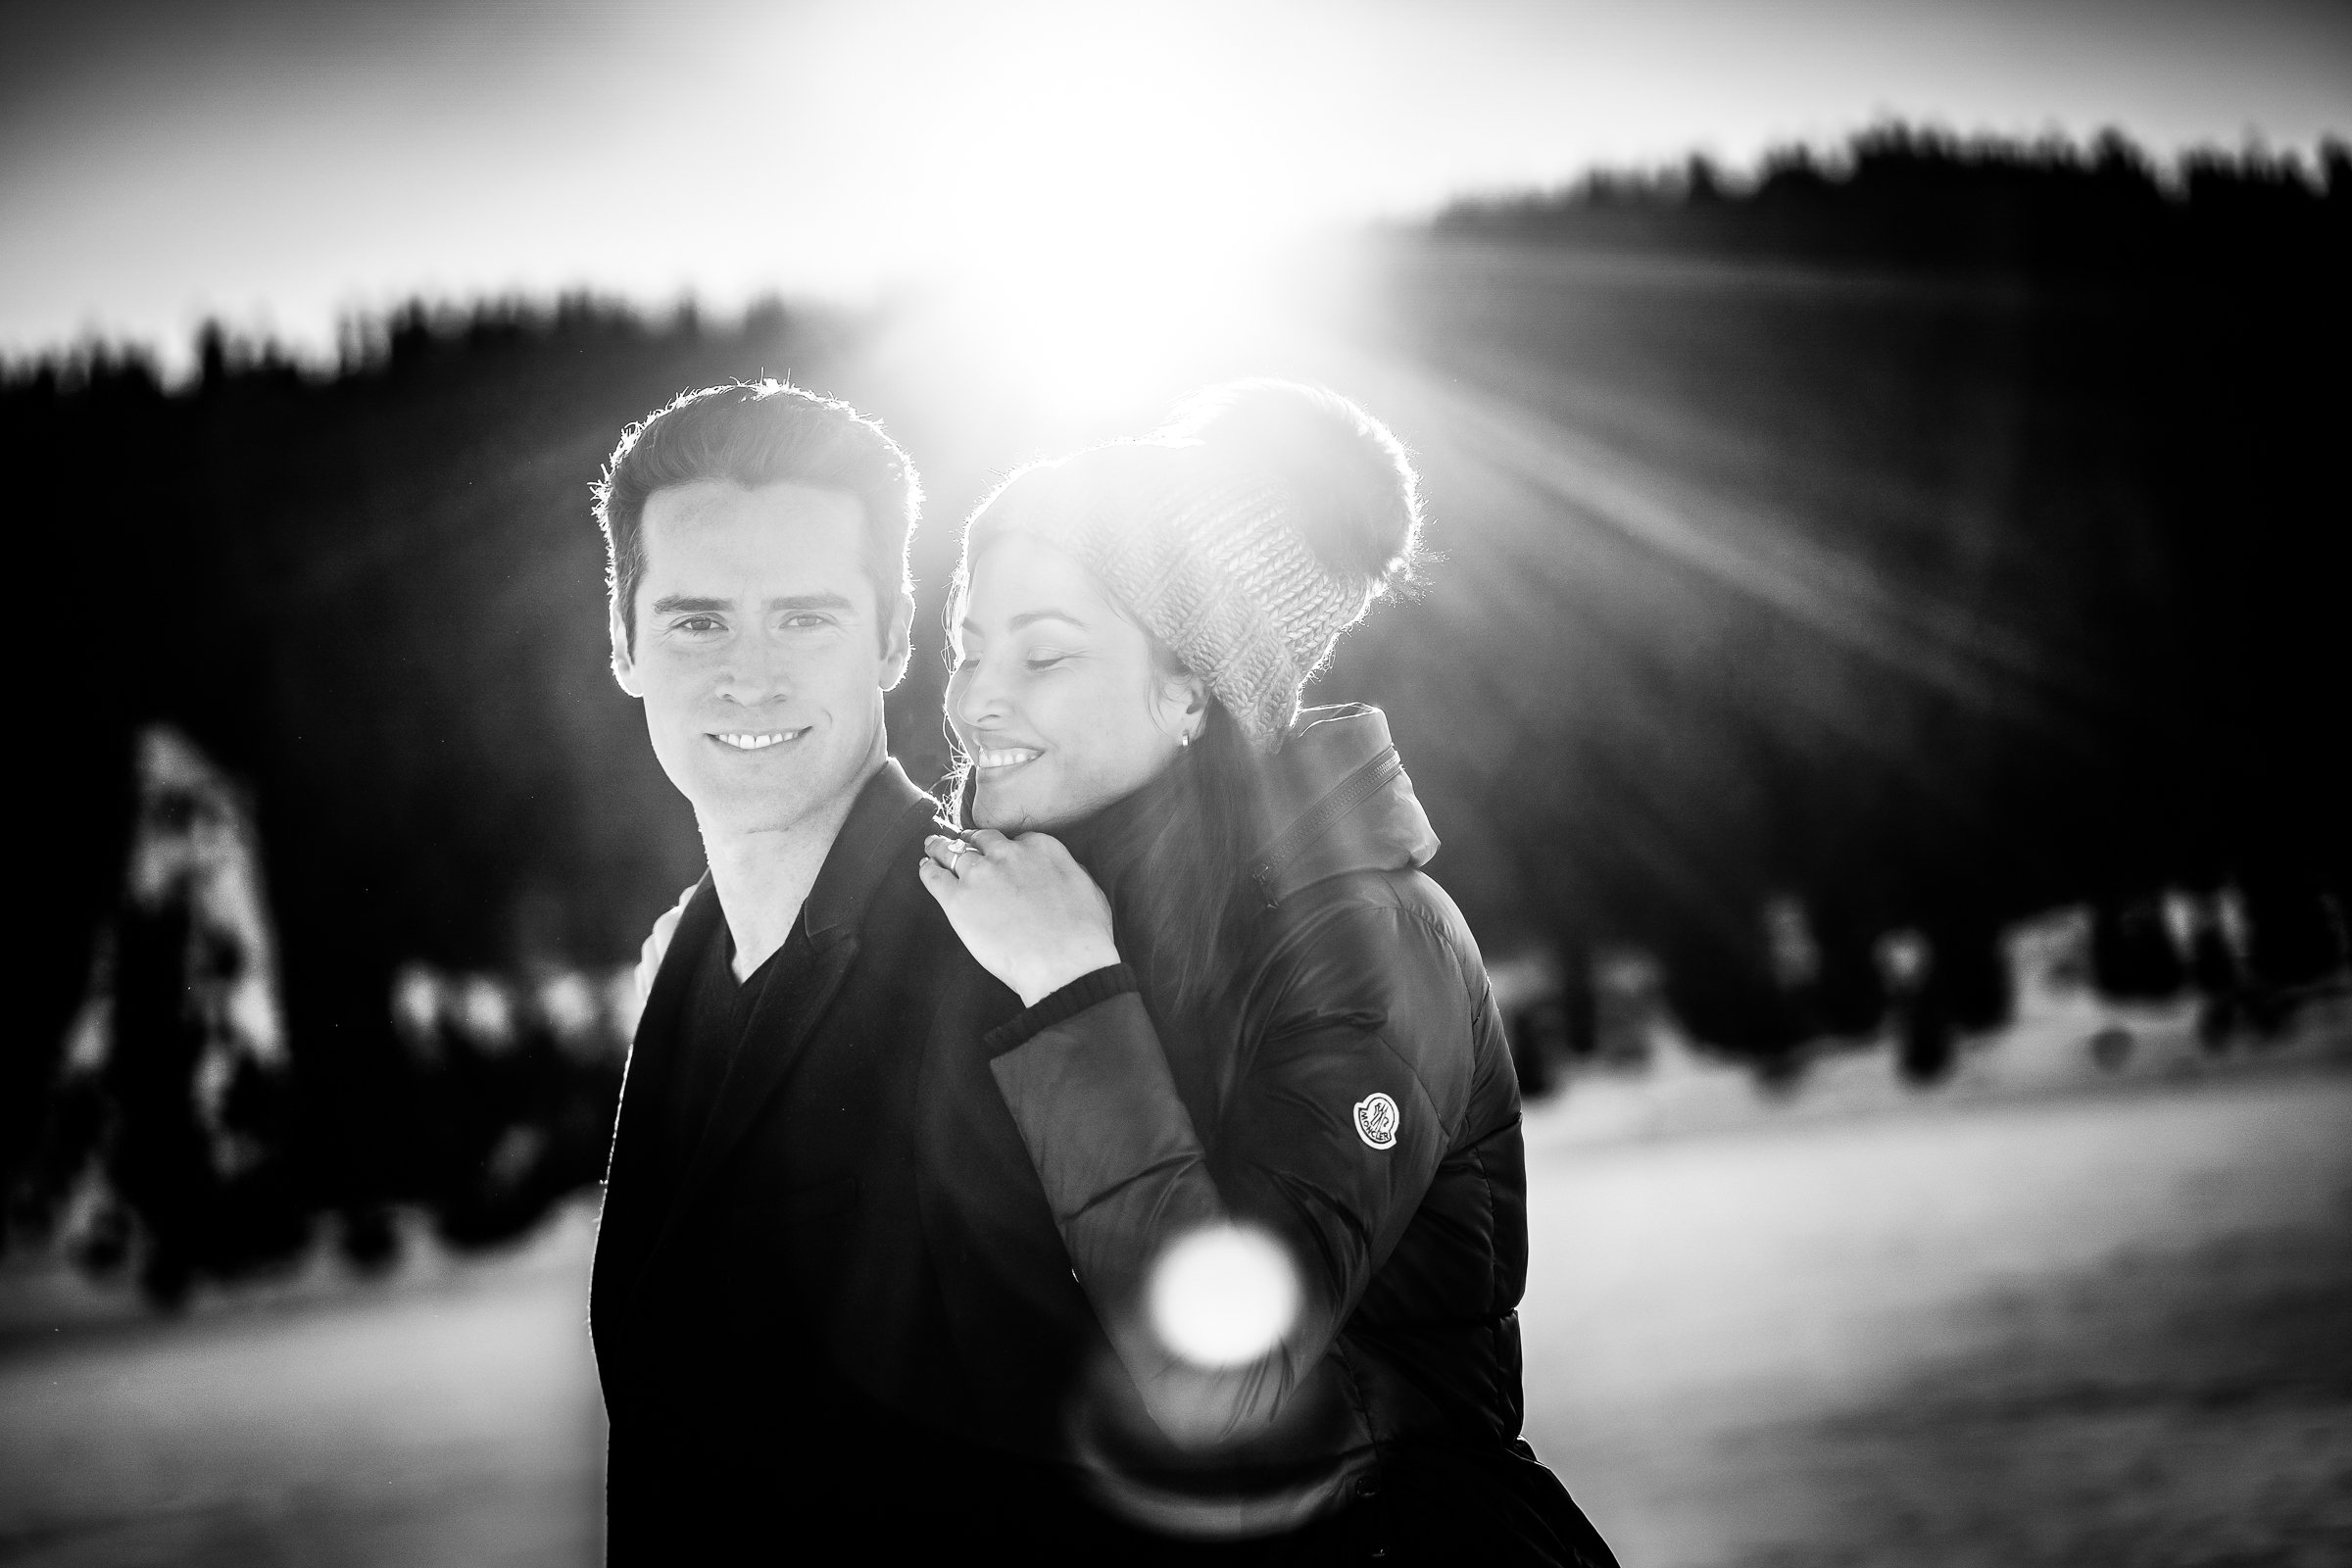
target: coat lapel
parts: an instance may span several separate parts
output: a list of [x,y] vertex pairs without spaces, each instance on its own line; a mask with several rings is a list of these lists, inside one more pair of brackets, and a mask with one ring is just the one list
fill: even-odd
[[[761,997],[718,1093],[718,1101],[673,1194],[651,1227],[651,1239],[629,1277],[632,1291],[727,1156],[757,1125],[831,1011],[858,953],[857,924],[879,878],[931,818],[931,800],[913,787],[892,760],[865,786],[805,904],[802,918],[814,951],[810,962],[788,984],[771,985]],[[682,1012],[689,966],[680,962],[670,1013]],[[713,893],[706,940],[717,940],[722,921]],[[674,965],[665,963],[648,1007],[663,1000],[662,987]],[[682,920],[678,947],[688,934]]]
[[808,1047],[838,995],[859,948],[855,932],[844,931],[815,953],[808,966],[787,985],[771,985],[761,997],[747,1027],[744,1042],[720,1086],[718,1101],[678,1189],[676,1207],[688,1205],[710,1174],[750,1130]]

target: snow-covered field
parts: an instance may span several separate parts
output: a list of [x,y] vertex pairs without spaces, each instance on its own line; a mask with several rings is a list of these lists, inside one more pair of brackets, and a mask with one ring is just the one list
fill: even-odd
[[248,1301],[206,1300],[184,1321],[121,1320],[83,1308],[81,1324],[46,1334],[19,1328],[0,1343],[0,1561],[47,1565],[514,1565],[597,1563],[604,1420],[584,1322],[593,1211],[573,1207],[523,1250],[501,1259],[454,1264],[427,1255],[387,1285],[337,1286],[327,1268]]
[[1762,1120],[1738,1129],[1634,1142],[1587,1142],[1567,1105],[1537,1118],[1530,1178],[1538,1246],[1525,1308],[1530,1436],[1634,1568],[1707,1564],[2128,1565],[2352,1563],[2352,1074],[2316,1068],[2024,1100],[1925,1101],[1915,1108],[1845,1120]]
[[[1645,1119],[1582,1088],[1530,1115],[1536,1259],[1526,1314],[1530,1435],[1635,1568],[1678,1565],[2345,1563],[2352,1553],[2352,1072],[2310,1062],[2190,1079],[2171,1074],[2028,1094],[1849,1095],[1844,1108],[1670,1103],[1731,1092],[1715,1082],[1652,1082]],[[582,1321],[589,1226],[576,1208],[523,1251],[458,1265],[426,1256],[388,1286],[342,1287],[325,1268],[255,1298],[210,1301],[177,1323],[129,1318],[17,1277],[0,1320],[0,1560],[27,1564],[583,1564],[595,1561],[601,1421]]]

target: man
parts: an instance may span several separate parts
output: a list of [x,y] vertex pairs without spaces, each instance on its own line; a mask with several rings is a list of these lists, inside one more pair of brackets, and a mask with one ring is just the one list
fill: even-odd
[[652,986],[627,1067],[595,1259],[590,1318],[611,1425],[607,1554],[612,1564],[710,1560],[747,1548],[766,1560],[797,1546],[825,1561],[843,1544],[907,1548],[963,1540],[989,1497],[988,1463],[946,1437],[961,1395],[919,1233],[909,1103],[929,991],[955,942],[913,874],[933,807],[886,755],[882,697],[906,671],[912,608],[904,561],[920,490],[905,453],[848,406],[769,381],[689,393],[622,435],[596,495],[609,549],[612,666],[621,688],[642,701],[654,752],[695,812],[710,869],[689,900]]

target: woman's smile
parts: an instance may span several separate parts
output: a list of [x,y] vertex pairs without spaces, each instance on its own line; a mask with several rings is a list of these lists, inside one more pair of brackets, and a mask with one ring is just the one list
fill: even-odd
[[1076,819],[1140,788],[1174,756],[1182,702],[1169,675],[1155,668],[1151,638],[1113,604],[1074,556],[1025,534],[1015,533],[991,541],[972,564],[956,628],[958,662],[950,680],[948,713],[976,782],[976,824],[1003,829],[1037,828]]

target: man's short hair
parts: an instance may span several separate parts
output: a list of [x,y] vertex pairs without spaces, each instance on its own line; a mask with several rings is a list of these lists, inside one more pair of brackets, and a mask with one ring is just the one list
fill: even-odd
[[786,482],[849,492],[861,502],[864,566],[875,590],[878,616],[886,627],[896,595],[911,593],[906,547],[921,505],[920,479],[906,453],[873,421],[847,405],[771,378],[690,390],[623,432],[592,493],[608,551],[608,589],[634,653],[634,598],[646,564],[641,522],[646,502],[657,490],[701,480],[722,480],[752,489]]

